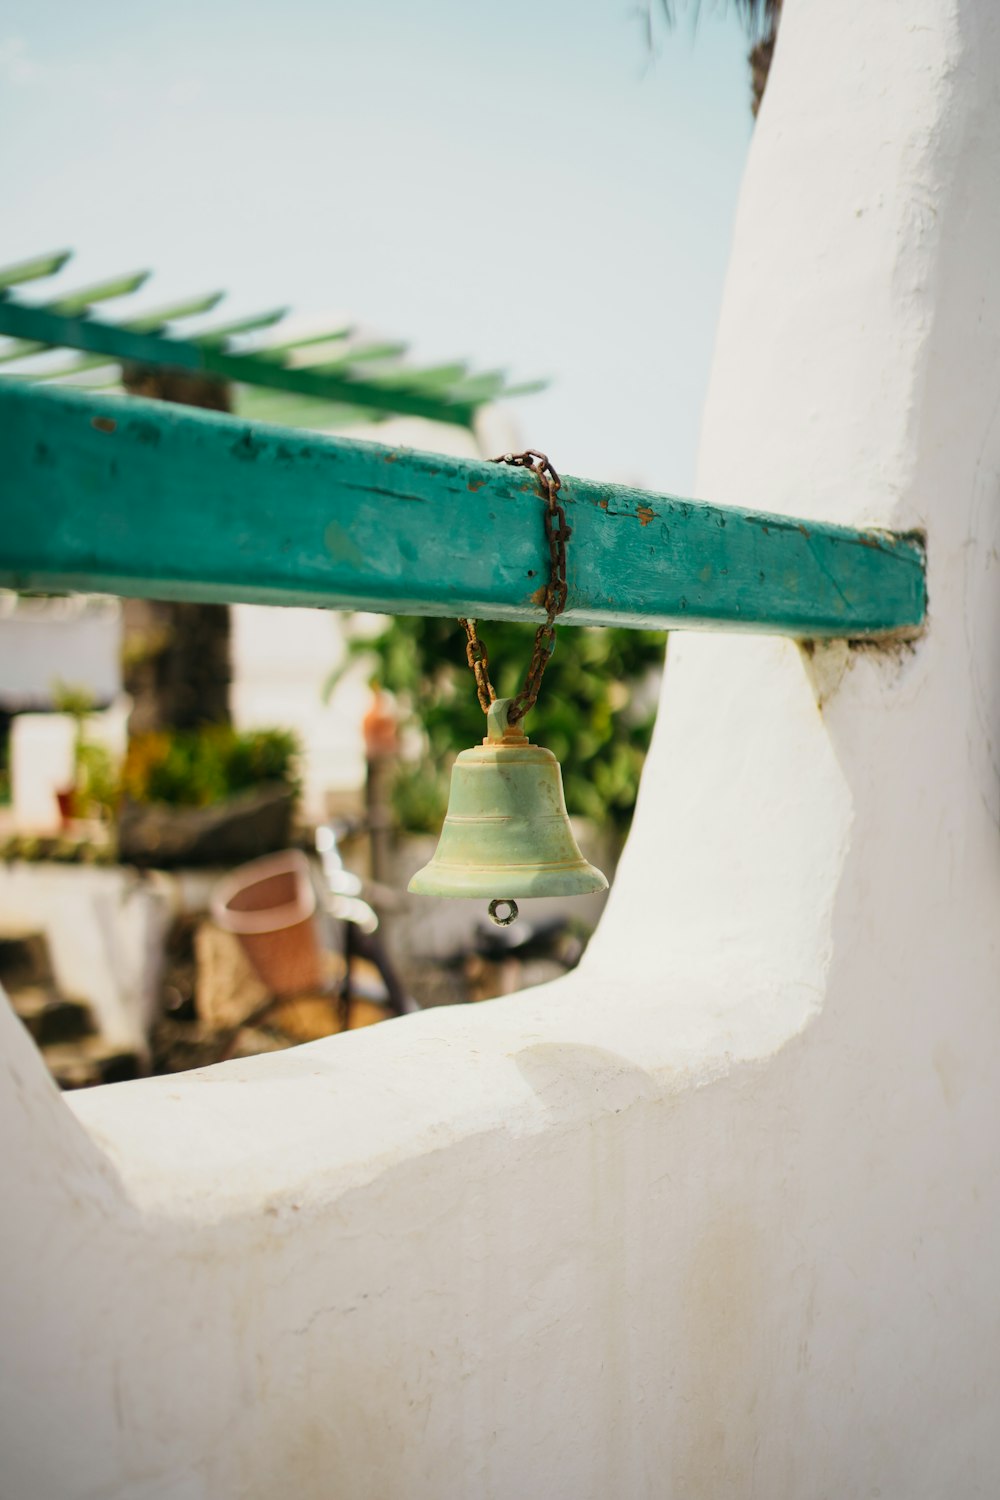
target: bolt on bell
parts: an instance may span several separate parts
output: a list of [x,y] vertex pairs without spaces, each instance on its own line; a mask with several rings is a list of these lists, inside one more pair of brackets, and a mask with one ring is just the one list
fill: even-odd
[[518,726],[508,725],[507,717],[512,699],[497,699],[490,707],[487,722],[488,734],[481,744],[459,754],[453,767],[448,808],[437,848],[430,862],[413,876],[408,888],[411,892],[442,897],[487,897],[499,899],[578,895],[606,889],[608,883],[602,872],[582,858],[567,816],[559,763],[549,750],[530,743]]

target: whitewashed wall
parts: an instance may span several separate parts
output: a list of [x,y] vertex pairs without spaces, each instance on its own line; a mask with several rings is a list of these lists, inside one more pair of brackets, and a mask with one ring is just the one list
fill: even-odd
[[202,1500],[260,1496],[544,1500],[995,1496],[1000,1490],[1000,1093],[1000,835],[998,831],[1000,356],[1000,30],[992,0],[788,0],[778,57],[751,154],[705,422],[701,493],[846,521],[927,528],[931,626],[915,648],[802,656],[792,644],[721,637],[675,640],[635,832],[586,969],[558,985],[472,1010],[425,1014],[274,1057],[59,1100],[6,1016],[0,1113],[2,1202],[0,1462],[5,1496]]
[[0,591],[0,701],[5,709],[50,708],[61,686],[88,692],[96,705],[113,702],[121,690],[121,614],[118,599],[75,596],[58,598],[22,597],[6,590]]

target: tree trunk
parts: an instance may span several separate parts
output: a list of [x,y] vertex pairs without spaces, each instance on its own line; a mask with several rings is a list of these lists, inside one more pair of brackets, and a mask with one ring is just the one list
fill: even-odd
[[773,0],[767,9],[764,33],[752,48],[748,57],[751,70],[752,96],[752,113],[756,120],[763,97],[774,53],[783,0]]
[[[204,723],[229,722],[230,648],[229,606],[127,599],[123,616],[123,683],[134,702],[129,725],[131,734],[170,728],[190,729]],[[232,409],[229,387],[222,382],[198,375],[146,367],[123,367],[123,385],[130,394],[229,413]]]

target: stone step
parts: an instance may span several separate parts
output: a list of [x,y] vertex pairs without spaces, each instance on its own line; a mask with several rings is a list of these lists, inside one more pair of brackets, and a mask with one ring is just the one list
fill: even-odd
[[31,986],[49,986],[54,983],[47,943],[43,932],[27,932],[15,934],[7,932],[0,939],[0,983],[8,993],[16,989]]
[[22,987],[9,992],[9,999],[14,1010],[40,1047],[75,1041],[92,1034],[95,1030],[90,1009],[86,1002],[64,999],[49,986],[33,985]]
[[42,1056],[59,1087],[65,1090],[126,1081],[138,1077],[140,1072],[137,1054],[126,1046],[111,1043],[99,1037],[91,1036],[77,1041],[42,1047]]

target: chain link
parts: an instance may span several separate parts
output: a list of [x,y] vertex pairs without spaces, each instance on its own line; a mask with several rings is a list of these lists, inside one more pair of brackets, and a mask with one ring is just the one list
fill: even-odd
[[[549,552],[549,575],[544,597],[546,620],[536,631],[531,658],[523,687],[513,699],[508,716],[508,723],[517,724],[536,703],[544,671],[555,647],[555,619],[565,609],[567,598],[566,545],[571,533],[559,495],[562,480],[545,454],[530,449],[518,454],[507,453],[491,461],[530,470],[537,479],[542,497],[546,503],[544,516],[545,534]],[[485,644],[478,635],[476,620],[468,618],[459,618],[467,639],[467,659],[475,677],[480,705],[486,714],[496,697],[489,675],[489,660]]]
[[496,695],[489,676],[489,665],[488,654],[484,643],[479,638],[475,619],[460,617],[458,621],[465,631],[467,639],[466,652],[468,663],[475,677],[479,701],[484,713],[488,713],[490,706],[495,699]]

